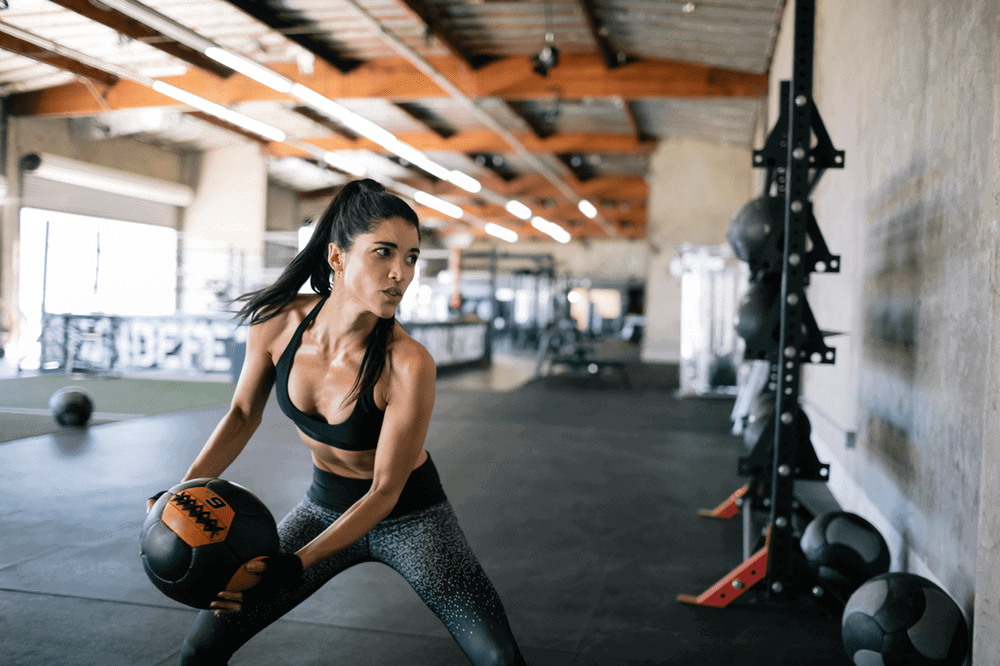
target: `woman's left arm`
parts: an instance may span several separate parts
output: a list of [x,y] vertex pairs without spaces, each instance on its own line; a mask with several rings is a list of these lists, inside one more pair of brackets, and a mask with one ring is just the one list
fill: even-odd
[[433,359],[423,346],[405,337],[396,348],[392,365],[384,419],[375,454],[373,482],[371,489],[330,526],[296,553],[302,561],[303,567],[307,568],[348,547],[366,535],[391,512],[396,504],[404,486],[422,451],[434,403],[436,369]]

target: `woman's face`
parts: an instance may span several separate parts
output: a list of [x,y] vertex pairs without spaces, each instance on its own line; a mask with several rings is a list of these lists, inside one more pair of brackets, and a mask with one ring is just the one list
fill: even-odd
[[393,317],[403,294],[413,278],[419,250],[419,235],[416,227],[399,217],[393,217],[379,222],[372,232],[357,236],[349,253],[342,253],[335,244],[330,244],[330,264],[336,273],[335,282],[340,281],[348,296],[364,308],[382,318]]

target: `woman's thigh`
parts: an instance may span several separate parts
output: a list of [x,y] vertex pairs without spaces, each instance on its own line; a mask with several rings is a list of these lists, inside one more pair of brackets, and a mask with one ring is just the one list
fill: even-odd
[[372,558],[391,566],[403,576],[423,601],[437,615],[475,666],[500,664],[511,665],[523,663],[498,594],[469,545],[450,504],[444,502],[397,519],[384,521],[369,535]]
[[[211,611],[202,611],[197,617],[184,642],[181,664],[193,666],[204,664],[224,664],[235,651],[253,636],[285,614],[310,596],[338,573],[369,558],[367,544],[364,539],[349,548],[306,570],[297,586],[279,591],[275,594],[265,598],[254,599],[251,590],[241,612],[217,616]],[[294,552],[317,536],[339,516],[305,499],[282,520],[278,527],[281,552]]]

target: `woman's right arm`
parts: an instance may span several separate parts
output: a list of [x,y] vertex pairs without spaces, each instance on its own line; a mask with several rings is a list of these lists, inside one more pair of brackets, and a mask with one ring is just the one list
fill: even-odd
[[280,329],[277,317],[264,323],[249,327],[245,360],[229,410],[216,427],[198,456],[190,467],[183,481],[198,478],[218,478],[239,455],[261,422],[263,412],[274,382],[274,363],[269,349],[273,334]]

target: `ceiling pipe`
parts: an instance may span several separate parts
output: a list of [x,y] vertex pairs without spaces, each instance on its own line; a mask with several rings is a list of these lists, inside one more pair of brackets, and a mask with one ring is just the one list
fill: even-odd
[[[400,40],[355,0],[342,0],[352,8],[357,16],[374,30],[398,53],[406,59],[452,97],[461,104],[481,122],[503,138],[508,145],[554,186],[572,203],[578,206],[582,198],[560,178],[556,172],[525,148],[523,144],[494,118],[478,106],[474,100],[469,97],[442,74],[422,56]],[[599,213],[593,220],[611,237],[620,237],[618,230]]]

